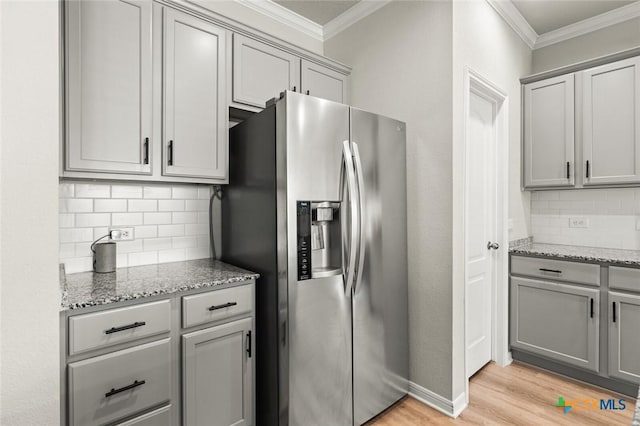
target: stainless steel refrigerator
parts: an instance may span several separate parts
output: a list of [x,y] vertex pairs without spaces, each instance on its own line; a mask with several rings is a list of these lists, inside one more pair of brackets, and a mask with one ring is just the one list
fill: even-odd
[[229,156],[230,180],[222,201],[222,259],[260,273],[256,288],[256,424],[261,425],[362,425],[408,393],[408,329],[405,123],[326,100],[287,91],[274,104],[230,129]]

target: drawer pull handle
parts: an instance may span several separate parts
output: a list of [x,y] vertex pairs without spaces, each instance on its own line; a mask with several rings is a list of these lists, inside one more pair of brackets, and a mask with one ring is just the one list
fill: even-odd
[[208,308],[209,311],[213,311],[215,310],[222,309],[233,306],[237,305],[237,302],[230,302],[220,305],[213,305]]
[[111,334],[122,331],[139,327],[146,325],[146,322],[142,321],[143,322],[135,322],[135,323],[119,327],[112,327],[112,328],[105,331],[105,334]]
[[147,382],[144,380],[140,380],[142,381],[135,380],[134,383],[118,389],[113,388],[108,392],[105,395],[107,398],[122,392],[144,385]]
[[543,268],[539,268],[540,271],[545,272],[560,274],[563,272],[560,270],[556,270]]

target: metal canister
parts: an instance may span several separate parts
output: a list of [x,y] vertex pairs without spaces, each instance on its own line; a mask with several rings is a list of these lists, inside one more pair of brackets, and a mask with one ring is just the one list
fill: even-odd
[[107,242],[96,243],[94,246],[94,257],[93,268],[96,273],[108,273],[116,271],[116,243],[113,241],[105,241]]

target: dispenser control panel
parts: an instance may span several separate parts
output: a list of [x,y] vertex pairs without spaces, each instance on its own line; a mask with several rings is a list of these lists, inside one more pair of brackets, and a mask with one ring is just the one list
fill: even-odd
[[297,201],[297,257],[298,281],[311,279],[311,202],[307,201]]

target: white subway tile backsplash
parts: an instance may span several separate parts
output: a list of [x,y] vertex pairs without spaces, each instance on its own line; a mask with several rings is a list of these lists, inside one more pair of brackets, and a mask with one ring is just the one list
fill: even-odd
[[127,212],[127,200],[117,199],[94,199],[94,212]]
[[138,185],[111,185],[111,198],[124,198],[128,199],[135,198],[142,198],[143,188]]
[[134,230],[134,235],[136,239],[155,238],[158,236],[158,225],[146,225],[144,226],[136,226]]
[[75,198],[110,198],[111,194],[111,189],[110,185],[100,184],[75,184]]
[[173,212],[172,215],[172,224],[193,224],[197,223],[197,212]]
[[59,232],[60,238],[59,255],[60,261],[65,263],[67,273],[91,271],[93,258],[90,246],[93,241],[108,234],[110,228],[134,227],[134,241],[117,241],[117,268],[209,257],[209,227],[208,208],[211,185],[174,185],[123,183],[111,184],[107,182],[91,183],[66,181],[59,184]]
[[93,200],[89,199],[60,198],[59,203],[59,213],[65,213],[88,212],[93,212]]
[[185,236],[185,226],[180,224],[178,225],[158,225],[158,237],[168,237]]
[[171,224],[172,216],[171,212],[155,212],[151,213],[144,213],[144,224],[146,225],[157,224],[155,225],[166,224]]
[[108,226],[110,223],[110,214],[106,213],[89,213],[85,214],[79,214],[75,215],[75,227],[89,227]]
[[[591,189],[533,192],[531,200],[531,222],[532,232],[535,242],[631,249],[640,250],[640,243],[638,223],[640,216],[640,190],[629,188],[616,188],[612,189]],[[588,228],[569,228],[570,217],[584,217],[589,223]]]
[[111,226],[128,226],[143,225],[143,213],[114,213],[110,216],[112,216]]
[[145,186],[143,190],[143,197],[146,199],[167,199],[171,198],[171,186]]
[[158,200],[151,200],[145,199],[143,200],[128,200],[128,212],[154,212],[158,210]]
[[149,238],[144,240],[143,247],[144,251],[154,251],[170,249],[172,248],[172,238]]
[[179,185],[181,186],[172,186],[172,199],[194,199],[198,197],[198,190],[196,186],[185,186]]
[[184,211],[185,207],[185,200],[158,200],[158,211],[164,212],[168,211],[175,212]]

